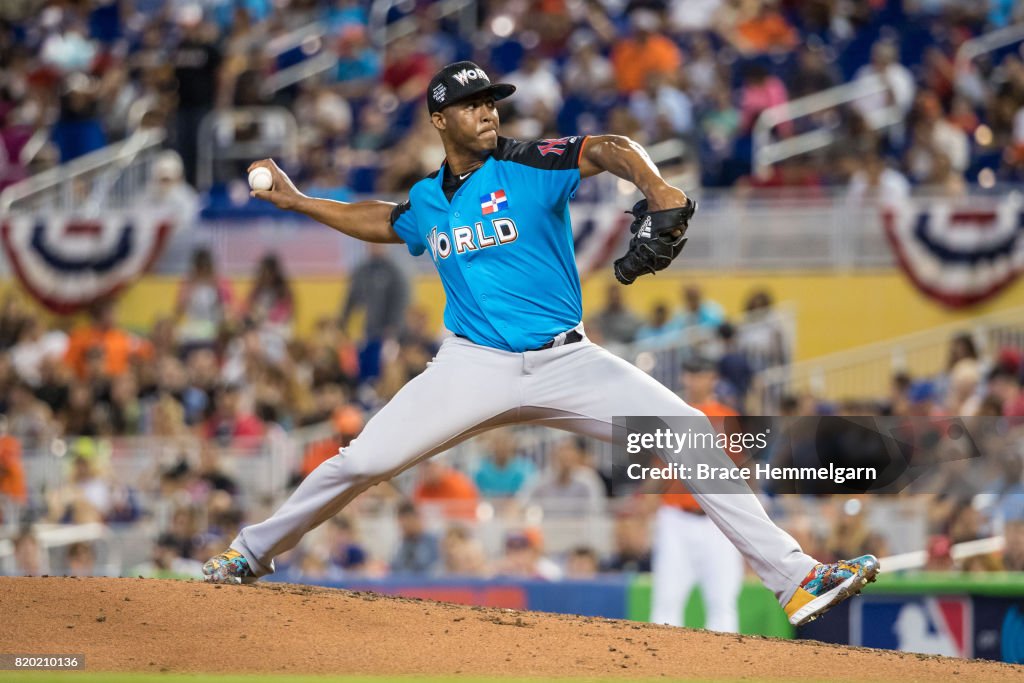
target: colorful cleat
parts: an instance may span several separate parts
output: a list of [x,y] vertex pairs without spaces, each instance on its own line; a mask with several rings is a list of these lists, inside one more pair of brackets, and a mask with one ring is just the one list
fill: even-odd
[[795,626],[802,626],[819,617],[836,605],[848,598],[859,593],[868,583],[874,582],[880,569],[879,561],[874,555],[866,555],[850,560],[844,560],[829,564],[818,564],[807,575],[785,607],[790,623]]
[[202,571],[205,581],[209,583],[226,584],[238,584],[255,582],[257,578],[252,571],[246,558],[240,553],[232,549],[228,550],[208,560],[203,566]]

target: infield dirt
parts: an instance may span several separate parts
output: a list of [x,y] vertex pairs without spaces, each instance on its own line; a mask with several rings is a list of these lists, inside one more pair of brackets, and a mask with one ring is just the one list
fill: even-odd
[[89,671],[199,672],[386,675],[405,674],[539,677],[610,677],[628,679],[776,679],[782,681],[975,681],[989,683],[1024,680],[1024,667],[984,661],[970,661],[837,646],[808,641],[790,641],[721,634],[613,620],[463,606],[295,585],[214,586],[196,582],[100,578],[0,578],[0,653],[84,654]]

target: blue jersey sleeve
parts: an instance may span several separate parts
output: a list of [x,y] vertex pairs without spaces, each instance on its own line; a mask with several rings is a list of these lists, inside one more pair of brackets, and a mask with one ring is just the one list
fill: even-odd
[[405,243],[410,253],[414,256],[418,256],[424,252],[425,246],[419,232],[411,200],[407,200],[395,206],[391,213],[391,223],[396,233]]

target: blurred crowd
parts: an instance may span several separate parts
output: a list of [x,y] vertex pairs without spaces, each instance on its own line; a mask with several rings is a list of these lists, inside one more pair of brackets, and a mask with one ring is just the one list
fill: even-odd
[[131,331],[118,322],[116,301],[102,300],[85,316],[47,318],[12,292],[4,299],[0,313],[0,412],[6,418],[5,429],[29,452],[50,452],[55,439],[79,437],[155,437],[170,440],[185,436],[203,437],[218,447],[258,451],[273,430],[292,430],[310,425],[339,424],[345,433],[359,432],[366,414],[375,411],[427,364],[437,350],[439,333],[427,329],[426,311],[409,305],[409,282],[380,246],[371,247],[354,274],[354,285],[339,304],[337,316],[318,321],[312,333],[301,337],[294,333],[296,303],[290,282],[274,254],[263,257],[244,296],[220,273],[208,248],[195,249],[189,270],[179,281],[173,313],[157,319],[146,331]]
[[[197,166],[200,122],[210,113],[255,106],[285,106],[298,121],[299,139],[287,169],[309,193],[343,200],[353,193],[400,192],[440,164],[444,153],[424,114],[423,95],[429,76],[443,63],[468,58],[520,89],[502,110],[505,135],[528,138],[599,132],[623,133],[647,145],[674,139],[685,143],[679,162],[709,186],[814,188],[844,183],[851,198],[900,198],[919,184],[950,194],[1024,177],[1024,64],[1014,46],[977,58],[966,73],[954,70],[953,57],[965,40],[1020,20],[1020,5],[1009,0],[969,3],[915,0],[692,0],[558,0],[479,3],[470,32],[461,16],[439,17],[435,2],[396,2],[386,17],[393,27],[383,49],[367,3],[356,0],[8,0],[0,4],[0,188],[144,129],[167,130],[169,151],[154,168],[154,180],[174,188],[153,196],[177,208],[196,204]],[[296,295],[277,257],[268,254],[243,294],[221,275],[210,250],[197,250],[180,284],[173,314],[141,332],[125,329],[111,300],[96,306],[85,322],[42,318],[15,296],[0,301],[0,501],[7,528],[25,521],[108,524],[112,529],[153,521],[161,534],[147,565],[114,570],[157,575],[195,575],[197,563],[221,549],[262,505],[238,471],[278,436],[297,444],[290,486],[355,438],[368,418],[424,367],[441,343],[424,310],[409,304],[408,282],[383,251],[373,247],[352,277],[354,285],[333,318],[320,320],[308,337],[295,334]],[[929,567],[1024,570],[1024,492],[1016,420],[1024,415],[1021,348],[980,349],[969,334],[953,339],[947,369],[935,377],[894,376],[890,395],[832,404],[813,397],[772,394],[763,371],[789,362],[791,338],[769,291],[754,291],[733,321],[698,287],[689,285],[672,298],[636,312],[617,285],[586,323],[589,337],[611,347],[634,343],[691,348],[664,380],[691,402],[743,415],[777,407],[779,414],[1006,418],[1006,430],[985,443],[992,466],[946,474],[918,496],[928,510]],[[610,498],[610,475],[589,444],[570,439],[543,453],[531,451],[511,433],[498,433],[472,465],[429,463],[415,470],[410,487],[375,492],[281,562],[296,579],[398,573],[583,577],[602,571],[648,571],[652,504]],[[751,135],[757,116],[769,107],[867,76],[880,76],[888,92],[775,127],[775,140],[825,127],[840,143],[776,164],[769,176],[754,174]],[[774,510],[810,552],[824,560],[886,550],[871,524],[872,497],[828,501],[813,518],[776,496]],[[610,554],[583,543],[553,553],[531,510],[547,521],[610,514]],[[356,520],[375,506],[394,515],[400,536],[389,553],[369,553]],[[28,485],[24,459],[40,453],[60,459],[62,484],[46,491]],[[952,543],[1003,533],[1006,551],[959,564],[949,556]],[[17,573],[46,573],[39,537],[27,528],[14,539]],[[136,437],[158,437],[160,446],[131,482],[118,467]],[[276,89],[272,76],[324,53],[337,59],[315,77]],[[62,568],[73,573],[103,572],[95,544],[67,546]],[[498,551],[482,544],[480,521],[488,514],[513,520]],[[244,143],[267,133],[240,119],[217,139]],[[274,49],[290,33],[317,20],[326,30],[282,51]],[[873,117],[891,107],[900,123],[879,128]],[[230,165],[210,189],[215,202],[218,181],[242,176]]]
[[[270,252],[261,259],[244,294],[220,273],[211,249],[199,246],[192,253],[188,269],[178,282],[172,314],[157,317],[147,330],[130,330],[119,322],[117,299],[103,299],[81,317],[46,316],[11,290],[0,303],[0,414],[6,417],[6,430],[29,451],[47,450],[56,437],[176,437],[186,433],[207,438],[218,446],[242,448],[260,442],[272,429],[290,431],[312,425],[331,424],[342,434],[356,435],[364,421],[428,364],[448,331],[431,328],[426,310],[411,303],[409,279],[384,246],[371,244],[350,277],[351,287],[338,303],[337,316],[318,320],[310,334],[295,333],[297,297],[278,257]],[[755,288],[747,298],[742,314],[733,320],[694,283],[681,287],[678,300],[657,299],[645,316],[626,303],[622,286],[609,284],[604,303],[585,322],[589,338],[618,350],[635,343],[651,349],[667,348],[714,360],[721,367],[723,395],[741,411],[764,409],[759,393],[761,371],[790,362],[792,333],[767,289]],[[303,466],[307,472],[323,454],[313,444]],[[671,376],[668,385],[678,387],[679,376]]]
[[[965,72],[954,69],[955,52],[966,40],[1021,20],[1021,5],[1008,0],[969,3],[915,0],[707,0],[673,3],[656,0],[559,0],[477,3],[473,22],[458,13],[446,16],[429,0],[394,3],[387,12],[388,31],[371,21],[370,3],[358,0],[11,0],[0,11],[0,186],[86,153],[143,128],[163,128],[184,161],[185,176],[194,186],[199,144],[199,124],[208,114],[246,107],[284,106],[297,118],[299,147],[285,149],[293,178],[319,195],[343,198],[354,192],[400,192],[438,166],[444,154],[421,106],[427,81],[440,64],[468,58],[520,89],[502,112],[507,136],[530,138],[601,132],[624,133],[645,144],[678,139],[687,145],[680,161],[708,186],[821,186],[847,183],[854,194],[901,195],[914,183],[957,194],[970,182],[989,187],[999,180],[1019,181],[1024,171],[1024,63],[1013,45],[978,57]],[[888,89],[843,106],[777,125],[773,138],[785,139],[810,130],[827,130],[836,144],[776,164],[769,174],[752,174],[752,128],[761,111],[828,88],[870,76],[880,77]],[[249,117],[217,130],[216,144],[245,143],[270,133]],[[278,86],[274,77],[325,55],[329,59],[314,77]],[[316,20],[324,27],[292,45],[287,37]],[[886,106],[897,123],[882,126]],[[240,178],[235,167],[221,177]]]
[[[379,270],[372,292],[354,288],[339,305],[338,319],[322,321],[307,339],[293,333],[295,300],[274,256],[265,258],[246,296],[237,296],[206,250],[199,249],[180,285],[175,315],[139,336],[117,325],[115,306],[101,305],[90,319],[67,330],[60,319],[49,325],[11,298],[0,312],[0,501],[6,529],[24,528],[16,542],[17,573],[42,571],[25,559],[41,542],[27,523],[100,523],[116,531],[149,524],[157,541],[145,566],[108,567],[93,543],[66,549],[60,570],[108,572],[166,576],[187,576],[321,463],[357,437],[367,418],[431,359],[441,338],[427,329],[424,313],[410,306],[403,277],[381,251],[371,251],[359,268]],[[374,488],[279,562],[283,575],[296,581],[396,574],[581,578],[605,572],[650,570],[651,524],[661,496],[616,490],[609,461],[595,442],[568,436],[542,447],[518,431],[500,430],[481,438],[472,458],[434,459],[415,468],[399,482]],[[900,498],[922,522],[930,569],[1024,570],[1024,454],[1021,450],[1024,364],[1019,346],[980,350],[969,333],[951,339],[947,367],[934,377],[894,376],[889,396],[832,403],[807,395],[780,397],[779,416],[849,415],[938,420],[948,417],[982,420],[981,461],[958,452],[964,444],[938,432],[922,437],[947,465],[907,487]],[[606,344],[683,342],[691,349],[678,373],[679,394],[713,416],[764,414],[759,378],[771,353],[784,362],[788,347],[768,291],[754,291],[742,315],[730,322],[720,306],[695,285],[686,285],[676,307],[656,302],[647,320],[632,311],[619,286],[611,287],[605,304],[587,322],[588,334]],[[772,514],[821,560],[888,552],[875,515],[878,497],[783,496],[781,489],[759,490]],[[254,475],[276,434],[289,444],[290,480],[267,492]],[[951,557],[951,545],[1000,534],[1006,537],[1006,551],[957,562]],[[390,519],[398,534],[387,548],[361,541],[362,521]],[[27,484],[28,459],[58,463],[60,484],[49,488]],[[797,450],[762,454],[780,465],[803,464]],[[369,306],[357,333],[350,319]],[[609,520],[604,528],[588,525],[588,520]]]

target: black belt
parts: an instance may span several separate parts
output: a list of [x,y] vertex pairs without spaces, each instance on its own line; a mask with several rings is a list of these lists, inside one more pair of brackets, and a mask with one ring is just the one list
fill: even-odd
[[[576,343],[583,340],[583,335],[574,329],[566,333],[563,341],[559,346]],[[552,348],[556,345],[556,337],[541,346],[530,350],[533,351],[546,350]]]
[[[582,341],[584,336],[576,330],[574,329],[567,332],[562,343],[557,345],[561,346],[576,343]],[[556,345],[557,337],[552,339],[543,345],[532,349],[528,349],[528,351],[535,351],[546,350],[552,348]],[[454,336],[468,340],[468,337],[458,334]]]

